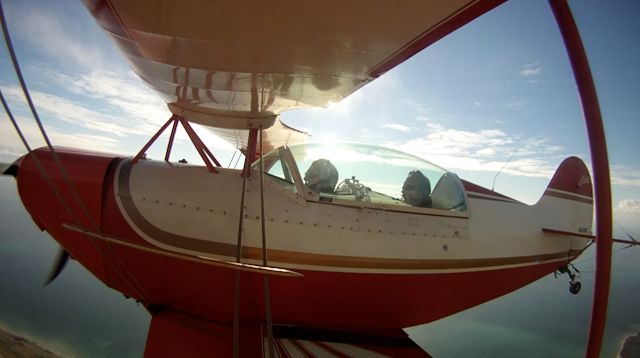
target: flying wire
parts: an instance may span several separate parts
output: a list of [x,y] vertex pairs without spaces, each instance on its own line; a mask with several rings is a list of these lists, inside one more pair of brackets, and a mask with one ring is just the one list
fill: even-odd
[[67,172],[61,162],[57,153],[53,147],[34,105],[28,90],[17,59],[6,22],[3,9],[0,2],[0,17],[2,24],[3,33],[8,51],[11,58],[15,73],[20,83],[24,95],[27,101],[34,118],[47,145],[47,146],[51,152],[55,162],[67,185],[89,221],[93,225],[95,229],[99,231],[99,227],[96,223],[81,199],[70,179]]
[[[0,0],[0,20],[2,27],[5,43],[13,64],[14,71],[20,83],[22,90],[35,120],[51,154],[65,182],[87,219],[97,232],[101,232],[100,228],[89,212],[86,206],[80,197],[68,174],[50,140],[42,123],[32,100],[18,62],[11,39],[3,9],[2,3]],[[34,162],[38,168],[41,175],[53,191],[56,196],[61,202],[66,211],[70,213],[72,218],[78,225],[82,226],[80,220],[75,216],[58,191],[35,154],[31,149],[13,117],[3,96],[2,97],[2,103],[20,137],[27,149],[31,158],[35,158]],[[115,270],[133,290],[138,292],[142,299],[148,300],[150,297],[144,293],[144,290],[129,271],[125,265],[124,269],[139,287],[137,288],[124,278],[118,269]],[[99,249],[97,244],[92,238],[91,241],[98,252],[100,252],[106,258],[103,251]],[[115,257],[124,265],[109,244],[107,246]]]
[[[634,242],[638,242],[621,224],[614,219],[613,221],[617,224],[626,235]],[[627,249],[636,245],[630,244],[623,247],[619,248],[612,252],[612,255],[619,252]],[[575,262],[576,265],[581,264],[595,260],[595,257],[592,257],[576,263]],[[588,272],[596,272],[594,271],[585,271]]]

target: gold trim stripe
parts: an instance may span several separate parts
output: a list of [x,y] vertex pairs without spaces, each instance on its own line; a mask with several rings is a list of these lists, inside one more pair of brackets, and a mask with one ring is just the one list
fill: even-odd
[[567,200],[575,201],[593,205],[593,199],[589,199],[577,196],[570,193],[563,193],[555,191],[550,190],[546,190],[544,194],[546,196],[550,196],[559,198]]
[[[579,250],[549,254],[512,257],[477,259],[438,260],[396,259],[345,256],[305,253],[269,249],[268,254],[270,261],[292,264],[348,268],[369,268],[402,270],[453,269],[476,268],[510,265],[527,264],[534,262],[539,263],[564,259],[571,260],[578,256]],[[124,246],[143,251],[190,261],[197,262],[239,270],[279,276],[299,277],[304,276],[297,272],[282,268],[270,267],[227,261],[201,256],[195,256],[171,252],[161,249],[146,247],[128,242],[123,239],[96,233],[74,225],[62,224],[64,228],[96,238],[107,242]],[[247,256],[245,259],[261,260],[262,248],[244,247]]]
[[221,260],[203,256],[195,256],[171,252],[165,250],[142,246],[137,244],[131,243],[121,239],[95,232],[73,225],[63,223],[61,227],[73,231],[110,243],[124,246],[146,252],[175,258],[193,262],[202,263],[214,266],[224,267],[230,269],[242,271],[247,271],[269,275],[292,277],[301,277],[304,275],[297,272],[282,268],[258,265]]
[[[268,249],[267,254],[269,261],[287,264],[355,269],[410,270],[437,270],[483,268],[513,265],[521,265],[559,260],[570,260],[577,256],[574,251],[535,255],[508,257],[446,260],[367,257],[323,254],[272,249]],[[207,241],[170,233],[160,229],[151,223],[137,210],[129,189],[129,180],[131,164],[127,162],[123,162],[118,180],[120,192],[118,194],[126,214],[139,229],[150,238],[169,246],[201,253],[220,256],[235,257],[236,245],[227,243]],[[262,260],[262,248],[243,246],[241,250],[241,259]]]
[[[364,257],[320,254],[269,249],[268,256],[270,261],[282,263],[304,265],[332,267],[360,269],[414,270],[435,270],[481,268],[500,266],[515,265],[545,262],[564,259],[570,260],[576,257],[579,251],[560,252],[556,253],[536,255],[492,258],[441,260],[433,259],[409,259]],[[261,248],[244,247],[247,256],[243,258],[257,260],[261,259]]]

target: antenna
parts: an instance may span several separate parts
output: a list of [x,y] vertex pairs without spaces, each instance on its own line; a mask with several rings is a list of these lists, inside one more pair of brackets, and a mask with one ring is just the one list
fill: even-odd
[[493,180],[491,190],[494,191],[495,183],[498,176],[512,159],[515,155],[517,151],[514,151],[512,154],[502,167],[497,173],[494,177]]

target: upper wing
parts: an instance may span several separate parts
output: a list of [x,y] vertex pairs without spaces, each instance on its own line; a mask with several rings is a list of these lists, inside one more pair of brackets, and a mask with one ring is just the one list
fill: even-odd
[[150,86],[162,95],[173,113],[195,122],[215,127],[241,129],[261,125],[266,128],[272,125],[277,114],[292,108],[322,106],[338,101],[444,36],[498,5],[505,0],[407,0],[392,2],[384,0],[306,1],[287,0],[257,1],[222,0],[193,0],[186,2],[167,0],[84,0],[86,5],[102,27],[109,33],[127,57],[136,73]]

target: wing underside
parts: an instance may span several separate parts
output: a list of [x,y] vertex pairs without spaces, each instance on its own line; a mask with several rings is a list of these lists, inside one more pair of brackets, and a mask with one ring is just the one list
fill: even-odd
[[340,100],[444,36],[500,4],[503,0],[482,1],[478,0],[409,0],[398,3],[380,0],[351,0],[338,2],[281,0],[269,1],[226,1],[192,0],[186,3],[167,0],[128,1],[124,0],[84,0],[91,13],[124,53],[137,74],[164,98],[172,112],[194,122],[220,128],[243,129],[263,123],[265,128],[271,125],[278,114],[287,109],[324,106]]

